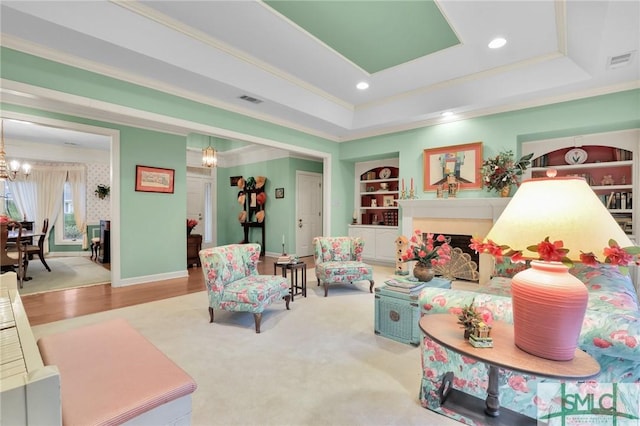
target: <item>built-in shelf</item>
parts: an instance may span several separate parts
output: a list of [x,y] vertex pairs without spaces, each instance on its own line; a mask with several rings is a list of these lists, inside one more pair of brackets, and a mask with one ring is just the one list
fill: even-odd
[[[640,130],[629,130],[527,142],[522,145],[523,155],[533,153],[532,166],[528,172],[533,177],[545,177],[547,169],[555,169],[558,176],[576,175],[585,178],[593,190],[607,207],[615,219],[630,237],[637,232],[638,224],[637,206],[640,201],[637,197],[639,176],[638,171],[638,156],[640,152]],[[574,159],[569,151],[577,149],[579,155]],[[573,161],[580,161],[580,164],[566,164]]]
[[357,224],[398,227],[398,208],[397,201],[400,197],[398,159],[394,159],[387,161],[376,161],[356,164],[356,190],[355,209]]

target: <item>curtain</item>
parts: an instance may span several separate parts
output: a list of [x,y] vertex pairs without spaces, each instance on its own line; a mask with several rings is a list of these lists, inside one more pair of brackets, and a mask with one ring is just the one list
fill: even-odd
[[85,168],[82,166],[76,166],[78,167],[68,168],[67,182],[69,182],[71,189],[71,193],[74,210],[74,218],[76,223],[76,227],[82,232],[82,249],[88,249],[86,215],[86,177]]
[[[67,169],[64,167],[38,166],[34,166],[30,177],[36,185],[37,212],[35,218],[36,226],[42,226],[44,219],[49,218],[50,225],[55,222],[62,207],[64,186],[67,175]],[[48,251],[48,245],[45,245],[45,251]]]
[[21,220],[31,220],[35,221],[37,214],[37,195],[36,185],[32,179],[27,179],[21,176],[14,181],[8,181],[8,187],[9,191],[12,195],[12,199],[21,214]]

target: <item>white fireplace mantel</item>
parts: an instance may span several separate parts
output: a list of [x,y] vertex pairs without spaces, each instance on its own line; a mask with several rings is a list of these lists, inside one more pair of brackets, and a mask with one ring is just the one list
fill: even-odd
[[411,229],[414,218],[464,219],[488,219],[495,222],[504,210],[511,198],[506,197],[504,198],[470,198],[426,199],[398,200],[399,205],[402,207],[402,228],[404,232]]

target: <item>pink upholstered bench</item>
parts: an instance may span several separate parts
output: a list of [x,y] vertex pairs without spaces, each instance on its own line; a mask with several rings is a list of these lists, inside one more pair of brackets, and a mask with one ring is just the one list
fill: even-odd
[[118,319],[39,338],[37,343],[45,365],[55,365],[60,370],[62,417],[64,425],[118,425],[123,423],[164,425],[189,424],[191,416],[191,396],[197,386],[192,378],[124,320]]

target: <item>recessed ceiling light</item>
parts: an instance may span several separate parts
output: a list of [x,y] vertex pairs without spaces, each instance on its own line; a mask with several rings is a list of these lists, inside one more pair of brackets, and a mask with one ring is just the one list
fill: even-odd
[[369,84],[368,83],[363,81],[364,82],[360,82],[356,85],[357,89],[361,90],[365,90],[369,88]]
[[497,49],[503,47],[507,43],[506,39],[499,37],[494,39],[488,44],[488,45],[489,48],[493,49]]

